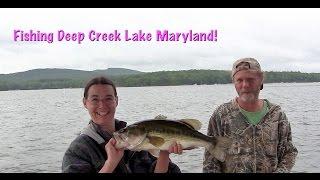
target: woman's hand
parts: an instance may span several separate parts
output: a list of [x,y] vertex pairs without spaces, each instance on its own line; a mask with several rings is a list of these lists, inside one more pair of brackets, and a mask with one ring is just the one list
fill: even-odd
[[113,138],[112,137],[106,145],[105,144],[105,149],[107,153],[108,158],[105,163],[101,170],[98,172],[102,173],[103,172],[108,173],[112,173],[119,163],[121,159],[122,158],[124,153],[124,149],[117,149],[115,148],[116,140]]
[[182,148],[181,144],[179,144],[175,142],[170,146],[168,151],[165,151],[161,150],[159,156],[157,160],[157,163],[154,172],[157,173],[166,173],[168,170],[169,163],[170,161],[169,154],[172,153],[178,154],[182,154],[183,149]]
[[168,151],[169,153],[182,154],[183,151],[182,146],[182,145],[175,142],[176,143],[174,143],[170,146]]

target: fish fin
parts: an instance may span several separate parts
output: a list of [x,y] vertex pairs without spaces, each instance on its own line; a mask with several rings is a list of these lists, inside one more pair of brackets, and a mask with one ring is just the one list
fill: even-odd
[[136,145],[132,145],[130,148],[130,145],[128,149],[135,151],[139,151],[143,150],[143,148],[144,144],[148,143],[149,139],[148,141],[148,138],[144,138],[144,140],[140,143],[139,143]]
[[182,120],[178,120],[178,121],[188,125],[192,127],[192,128],[196,130],[200,130],[200,129],[202,125],[202,124],[199,120],[193,119],[180,119]]
[[165,143],[165,140],[163,138],[155,136],[147,136],[148,139],[150,144],[152,144],[154,146],[159,148],[159,147]]
[[218,147],[213,148],[211,149],[210,147],[209,151],[215,158],[222,162],[224,162],[226,157],[226,152],[222,149]]
[[226,153],[231,146],[232,142],[232,139],[225,137],[220,136],[218,137],[212,137],[215,139],[211,142],[216,142],[215,145],[213,144],[210,145],[208,149],[209,152],[217,159],[222,162],[224,162],[226,157]]
[[147,139],[146,137],[147,135],[145,134],[143,135],[141,135],[140,138],[135,141],[126,142],[130,145],[126,148],[129,149],[133,150],[138,149],[144,144]]
[[160,114],[155,117],[154,118],[154,119],[159,120],[166,120],[167,118],[167,116]]
[[232,139],[228,137],[220,136],[216,137],[215,137],[217,144],[216,142],[216,146],[222,149],[229,149],[231,147],[232,143]]
[[148,150],[149,153],[155,157],[157,157],[158,158],[160,153],[160,149],[152,149]]

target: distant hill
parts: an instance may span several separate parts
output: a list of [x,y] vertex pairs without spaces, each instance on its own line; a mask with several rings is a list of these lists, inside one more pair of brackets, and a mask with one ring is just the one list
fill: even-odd
[[71,88],[79,88],[83,87],[86,82],[91,78],[95,76],[99,76],[101,75],[109,77],[111,80],[118,76],[131,75],[137,75],[145,73],[143,72],[129,69],[121,68],[110,68],[103,70],[85,71],[81,70],[65,69],[60,69],[54,68],[52,69],[36,69],[27,71],[8,74],[0,74],[0,91],[7,90],[18,90],[41,89],[48,89]]
[[[127,69],[119,68],[110,68],[105,70],[83,71],[82,70],[62,69],[37,69],[23,72],[8,74],[0,74],[0,91],[9,90],[49,89],[74,88],[83,88],[87,81],[94,76],[103,75],[107,76],[115,82],[116,86],[121,86],[125,87],[132,86],[170,86],[181,85],[222,84],[231,83],[230,71],[222,70],[197,70],[165,71],[152,72],[148,73]],[[320,73],[283,72],[265,72],[265,83],[289,82],[320,82]]]
[[103,70],[85,71],[81,70],[65,69],[60,69],[54,68],[52,69],[36,69],[23,72],[14,73],[10,74],[0,74],[0,81],[28,81],[32,80],[51,79],[87,79],[91,77],[101,75],[110,76],[131,75],[138,74],[142,74],[143,72],[138,71],[129,69],[121,68],[110,68]]
[[110,69],[102,70],[96,70],[92,72],[95,74],[104,74],[108,76],[114,76],[131,75],[142,74],[145,72],[142,72],[134,70],[122,68],[108,68]]

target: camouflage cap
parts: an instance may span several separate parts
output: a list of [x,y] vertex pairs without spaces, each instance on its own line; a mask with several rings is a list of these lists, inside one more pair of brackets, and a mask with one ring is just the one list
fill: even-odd
[[231,74],[232,78],[233,78],[236,73],[242,70],[253,70],[257,71],[262,72],[261,69],[259,62],[256,59],[252,58],[243,58],[241,59],[240,59],[234,62],[232,70],[232,76]]

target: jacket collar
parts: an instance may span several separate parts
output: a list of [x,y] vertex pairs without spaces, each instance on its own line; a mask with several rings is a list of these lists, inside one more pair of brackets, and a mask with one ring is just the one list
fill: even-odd
[[[269,111],[273,110],[272,111],[277,107],[279,107],[277,105],[270,103],[270,101],[266,99],[261,99],[264,100],[266,102],[269,110]],[[240,108],[238,107],[240,107],[237,101],[237,98],[235,98],[231,100],[231,102],[233,106],[233,108],[235,108],[239,110],[240,112]]]

